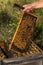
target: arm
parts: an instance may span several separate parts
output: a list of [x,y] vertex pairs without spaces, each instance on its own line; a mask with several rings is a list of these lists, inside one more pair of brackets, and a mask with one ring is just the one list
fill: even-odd
[[36,2],[29,4],[22,6],[24,7],[23,11],[25,12],[25,11],[29,12],[30,10],[39,8],[43,8],[43,1],[39,1],[37,2]]
[[31,4],[34,5],[34,8],[43,8],[43,1],[41,1]]

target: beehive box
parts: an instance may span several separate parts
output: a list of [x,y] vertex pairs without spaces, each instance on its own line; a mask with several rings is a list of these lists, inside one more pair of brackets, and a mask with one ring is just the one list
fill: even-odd
[[[28,52],[26,52],[25,53],[23,52],[23,53],[19,52],[17,50],[16,51],[14,50],[14,56],[12,56],[12,58],[11,57],[10,58],[6,58],[6,56],[4,54],[2,54],[1,58],[0,58],[0,65],[17,65],[18,64],[18,65],[35,65],[36,64],[36,65],[43,65],[43,53],[42,53],[42,50],[36,45],[34,43],[31,44],[30,49],[28,50]],[[10,55],[9,56],[12,54],[9,51]],[[12,50],[11,51],[13,52]],[[3,53],[3,52],[2,53]]]

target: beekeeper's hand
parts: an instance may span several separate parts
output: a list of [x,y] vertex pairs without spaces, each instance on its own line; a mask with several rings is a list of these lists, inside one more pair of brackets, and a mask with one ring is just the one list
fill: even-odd
[[30,4],[23,5],[24,9],[23,8],[23,12],[29,12],[31,10],[38,8],[43,8],[43,1],[37,1],[39,2],[35,2]]

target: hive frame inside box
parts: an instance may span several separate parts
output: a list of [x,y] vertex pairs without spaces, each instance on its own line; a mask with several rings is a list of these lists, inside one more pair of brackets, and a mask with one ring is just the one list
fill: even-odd
[[2,61],[0,59],[0,65],[43,65],[43,53],[35,55],[28,57],[29,56],[25,57],[20,57],[16,58],[6,59]]

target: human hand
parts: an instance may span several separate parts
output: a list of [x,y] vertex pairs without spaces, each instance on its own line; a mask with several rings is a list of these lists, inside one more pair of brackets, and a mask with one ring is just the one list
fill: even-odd
[[23,5],[24,9],[23,8],[23,12],[29,12],[33,10],[34,9],[34,5],[30,4],[26,4],[28,5]]
[[39,8],[43,8],[43,1],[37,1],[39,2],[35,2],[30,4],[23,5],[24,9],[23,8],[23,12],[31,12],[29,11],[35,9]]

